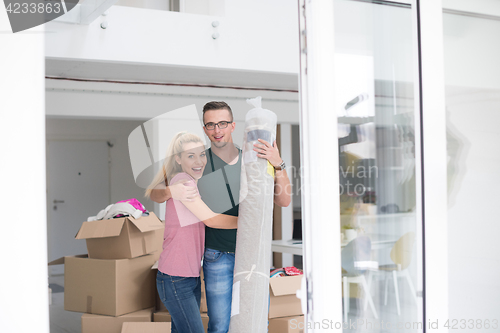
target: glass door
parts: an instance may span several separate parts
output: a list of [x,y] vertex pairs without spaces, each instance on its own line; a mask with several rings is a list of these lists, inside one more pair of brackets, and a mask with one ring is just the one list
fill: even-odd
[[428,324],[424,315],[424,250],[421,172],[421,124],[419,71],[415,8],[411,3],[387,1],[337,0],[332,3],[305,1],[301,2],[301,122],[303,179],[304,265],[307,281],[307,332],[342,328],[344,332],[423,332]]
[[418,332],[423,330],[421,291],[422,254],[421,249],[421,222],[417,220],[417,191],[415,167],[419,164],[415,155],[415,135],[418,110],[415,110],[415,88],[412,13],[410,5],[374,2],[336,0],[335,5],[335,96],[334,111],[337,115],[338,137],[341,252],[343,303],[343,321],[352,324],[344,330],[350,332],[368,330],[379,332],[395,329],[402,329],[406,332]]

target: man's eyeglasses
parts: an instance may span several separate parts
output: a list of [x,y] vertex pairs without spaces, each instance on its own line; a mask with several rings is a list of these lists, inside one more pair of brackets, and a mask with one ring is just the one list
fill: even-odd
[[219,129],[223,129],[227,128],[228,125],[233,122],[227,121],[221,121],[217,123],[211,123],[213,122],[207,123],[204,125],[207,130],[214,130],[215,128],[216,125],[217,127],[218,125]]

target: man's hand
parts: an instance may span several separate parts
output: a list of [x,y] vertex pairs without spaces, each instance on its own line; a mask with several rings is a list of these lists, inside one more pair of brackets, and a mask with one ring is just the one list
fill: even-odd
[[192,202],[198,195],[196,188],[192,182],[185,179],[177,182],[169,186],[170,191],[173,199],[181,201],[187,201]]
[[[291,184],[287,174],[286,170],[277,170],[276,173],[274,191],[274,202],[278,205],[282,207],[287,207],[291,202]],[[272,146],[265,140],[259,139],[259,143],[254,143],[254,151],[256,151],[258,157],[267,159],[269,162],[271,164],[275,167],[279,166],[282,162],[277,145],[275,140]]]
[[278,167],[282,162],[276,142],[275,140],[273,144],[273,145],[266,141],[261,139],[257,139],[260,143],[255,143],[254,146],[254,151],[256,151],[258,157],[267,159],[274,167]]

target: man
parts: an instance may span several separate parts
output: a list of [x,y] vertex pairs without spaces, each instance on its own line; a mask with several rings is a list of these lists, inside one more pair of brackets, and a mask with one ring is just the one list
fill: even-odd
[[[204,132],[211,141],[211,147],[207,151],[207,164],[205,168],[203,177],[198,181],[198,189],[204,202],[215,212],[238,217],[240,177],[242,158],[241,150],[234,145],[232,135],[235,128],[232,111],[228,104],[224,102],[208,102],[203,109]],[[236,229],[217,229],[206,227],[205,236],[205,249],[203,265],[209,321],[208,328],[208,333],[224,333],[228,332],[231,312],[232,290],[236,242]],[[291,203],[291,185],[275,141],[272,145],[262,139],[254,147],[258,157],[267,159],[275,168],[275,181],[274,200],[277,205],[285,207]],[[173,185],[164,189],[152,190],[151,199],[160,203],[169,199],[170,197],[188,199],[196,195],[194,190],[186,186]]]

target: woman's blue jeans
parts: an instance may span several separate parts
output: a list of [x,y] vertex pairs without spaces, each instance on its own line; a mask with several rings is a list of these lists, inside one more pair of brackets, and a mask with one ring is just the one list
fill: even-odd
[[172,276],[158,271],[156,280],[158,293],[161,300],[171,315],[172,323],[172,333],[205,333],[200,313],[201,286],[200,277],[186,277]]

